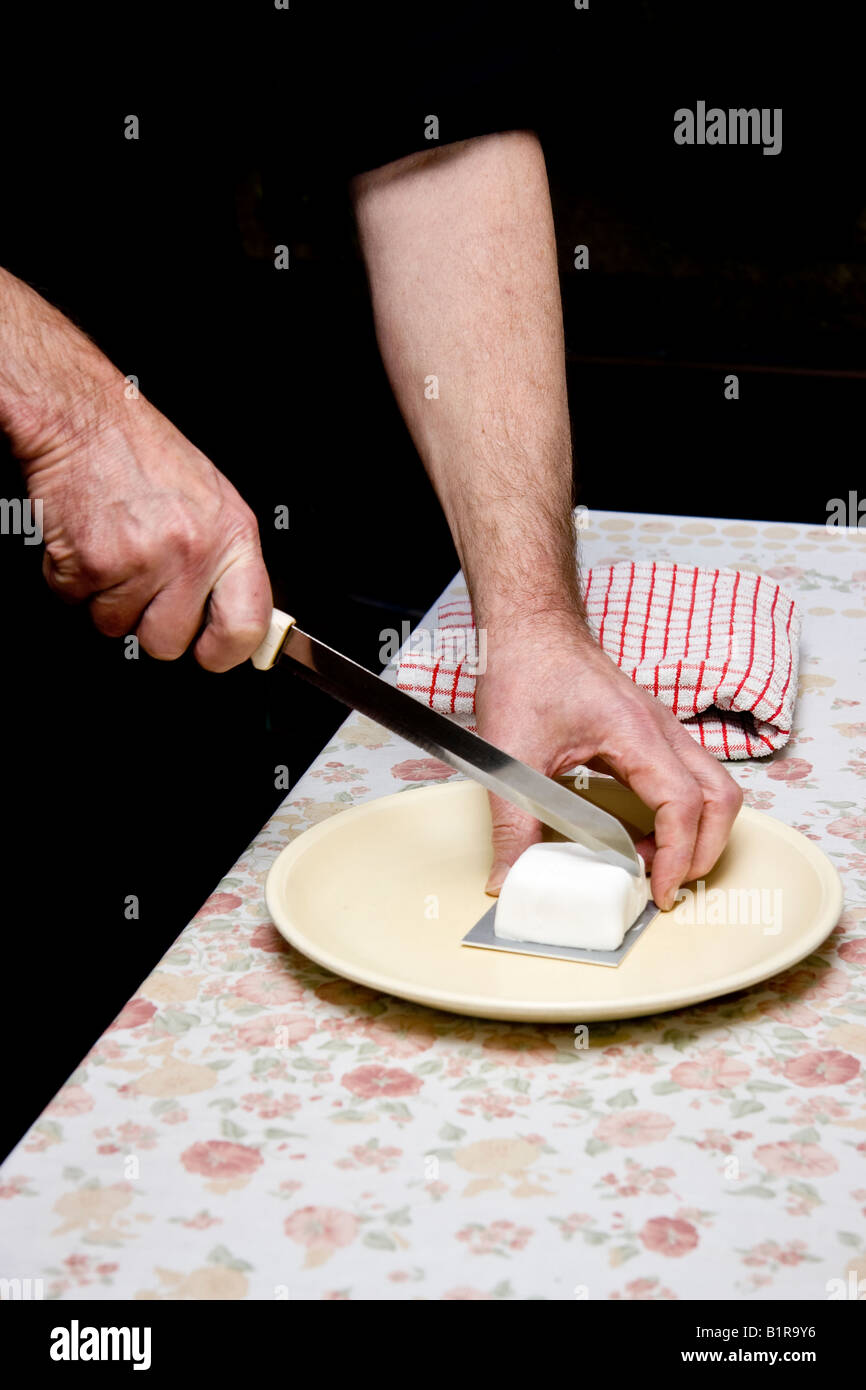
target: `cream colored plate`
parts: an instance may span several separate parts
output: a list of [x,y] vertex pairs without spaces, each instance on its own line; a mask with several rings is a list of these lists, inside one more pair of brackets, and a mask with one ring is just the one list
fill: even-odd
[[[308,830],[282,851],[267,877],[266,898],[275,925],[293,946],[322,966],[363,985],[433,1007],[476,1016],[527,1021],[584,1021],[635,1016],[682,1007],[755,984],[813,953],[836,923],[842,904],[842,886],[833,865],[811,841],[779,821],[748,808],[742,809],[722,858],[706,882],[706,890],[766,889],[765,906],[774,904],[774,890],[781,890],[782,931],[768,935],[761,925],[735,925],[744,908],[734,896],[724,924],[687,925],[675,913],[659,914],[621,965],[615,968],[464,947],[460,940],[492,902],[483,892],[490,861],[490,819],[486,792],[468,780],[402,792],[352,808]],[[592,779],[589,795],[606,809],[647,830],[652,816],[627,790],[609,780]],[[704,899],[718,911],[720,898]]]

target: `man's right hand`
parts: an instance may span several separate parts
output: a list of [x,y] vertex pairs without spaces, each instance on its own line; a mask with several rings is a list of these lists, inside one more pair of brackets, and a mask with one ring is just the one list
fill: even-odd
[[98,630],[113,637],[135,632],[143,648],[156,659],[175,660],[195,641],[195,658],[208,670],[224,671],[250,657],[267,632],[272,605],[270,585],[261,552],[255,516],[232,485],[148,400],[127,390],[127,382],[85,336],[29,288],[0,271],[0,342],[7,360],[0,372],[0,419],[23,468],[30,498],[42,500],[43,570],[49,585],[68,601],[88,601]]

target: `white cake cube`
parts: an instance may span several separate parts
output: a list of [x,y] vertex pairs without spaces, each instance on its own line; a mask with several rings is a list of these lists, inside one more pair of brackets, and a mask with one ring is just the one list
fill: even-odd
[[523,853],[509,871],[500,890],[495,916],[494,933],[499,939],[605,951],[616,950],[649,901],[649,889],[642,858],[640,877],[597,859],[590,850],[574,842],[536,843]]

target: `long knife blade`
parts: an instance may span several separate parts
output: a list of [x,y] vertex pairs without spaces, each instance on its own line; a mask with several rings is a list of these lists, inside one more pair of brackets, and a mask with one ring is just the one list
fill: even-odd
[[288,630],[278,658],[311,683],[484,786],[489,791],[518,806],[563,835],[588,847],[600,860],[642,875],[638,857],[628,833],[613,816],[390,684],[356,662],[292,625]]

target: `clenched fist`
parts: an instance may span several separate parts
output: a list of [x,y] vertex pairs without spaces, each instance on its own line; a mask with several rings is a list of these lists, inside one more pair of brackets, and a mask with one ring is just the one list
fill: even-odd
[[266,633],[272,605],[270,585],[262,557],[255,517],[231,483],[147,399],[125,389],[125,380],[86,337],[29,288],[0,271],[0,327],[4,348],[12,337],[12,353],[0,370],[0,420],[23,467],[29,496],[43,502],[44,575],[52,588],[68,601],[88,601],[97,628],[110,637],[136,633],[143,648],[156,659],[173,660],[194,643],[195,658],[207,669],[222,672],[249,658]]

